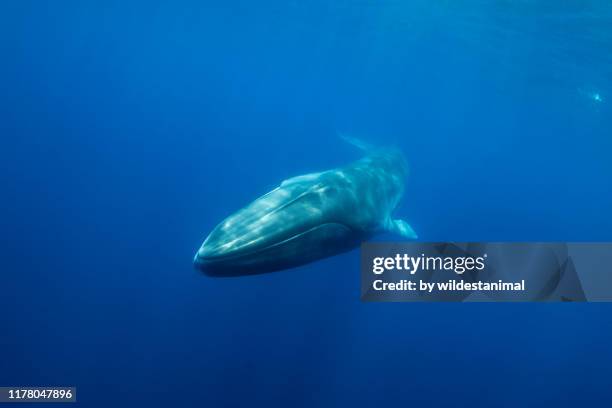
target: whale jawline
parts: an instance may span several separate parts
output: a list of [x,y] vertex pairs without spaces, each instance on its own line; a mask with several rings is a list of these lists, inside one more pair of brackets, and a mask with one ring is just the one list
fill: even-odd
[[[326,223],[311,228],[278,242],[251,251],[205,258],[197,255],[194,260],[194,266],[208,276],[224,277],[261,274],[299,266],[315,260],[324,258],[353,249],[360,243],[365,236],[342,223]],[[302,247],[311,244],[312,251],[301,252],[301,256],[293,249],[298,246]],[[322,241],[326,241],[327,245],[320,246]]]

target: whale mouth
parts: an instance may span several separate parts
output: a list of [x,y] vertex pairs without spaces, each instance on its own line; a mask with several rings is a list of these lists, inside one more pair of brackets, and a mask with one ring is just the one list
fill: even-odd
[[194,257],[194,265],[199,269],[208,274],[215,275],[214,271],[218,268],[222,268],[228,266],[247,265],[255,261],[259,255],[271,250],[275,247],[281,246],[285,243],[298,238],[301,234],[296,234],[288,239],[268,245],[252,248],[247,251],[230,251],[223,253],[219,253],[213,248],[212,250],[204,244]]
[[210,276],[223,277],[240,276],[270,272],[296,266],[354,248],[364,236],[346,225],[341,223],[330,222],[320,224],[282,240],[266,245],[262,245],[247,251],[237,251],[211,255],[204,244],[197,253],[194,260],[194,265],[201,271]]
[[[272,247],[277,246],[297,238],[304,233],[299,233],[282,240],[282,241],[270,243],[266,245],[254,246],[246,250],[239,250],[241,249],[223,251],[223,245],[219,246],[212,246],[206,245],[206,241],[196,253],[194,260],[196,264],[202,265],[226,261],[239,258],[253,256]],[[231,246],[231,240],[224,245]]]
[[298,240],[302,237],[307,236],[313,232],[332,225],[349,231],[351,228],[343,224],[333,223],[324,223],[299,232],[275,242],[269,242],[264,245],[254,246],[246,250],[235,250],[223,251],[219,250],[220,246],[211,247],[204,243],[195,255],[194,262],[199,265],[203,265],[234,260],[245,258],[254,257],[263,252],[265,252],[284,245],[293,241]]

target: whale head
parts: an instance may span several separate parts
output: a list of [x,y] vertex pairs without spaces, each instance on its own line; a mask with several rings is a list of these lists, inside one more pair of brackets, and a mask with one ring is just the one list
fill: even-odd
[[195,255],[194,262],[197,268],[210,276],[229,276],[262,273],[299,265],[321,257],[331,255],[333,250],[353,242],[355,233],[351,227],[343,223],[338,215],[341,210],[333,198],[337,193],[337,189],[319,181],[321,174],[295,177],[284,182],[276,189],[259,198],[243,209],[229,216],[213,229]]

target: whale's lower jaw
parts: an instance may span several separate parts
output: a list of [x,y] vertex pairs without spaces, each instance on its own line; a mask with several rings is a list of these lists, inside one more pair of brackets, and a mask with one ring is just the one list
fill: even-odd
[[253,252],[234,255],[230,254],[220,257],[206,258],[196,255],[194,262],[195,267],[207,275],[217,277],[228,277],[261,274],[299,266],[320,259],[348,251],[358,246],[369,235],[357,232],[342,224],[336,223],[327,223],[313,228],[281,242],[265,247]]

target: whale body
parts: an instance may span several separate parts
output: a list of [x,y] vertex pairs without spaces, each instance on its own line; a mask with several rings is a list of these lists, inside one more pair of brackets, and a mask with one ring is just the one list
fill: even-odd
[[236,276],[271,272],[293,267],[351,250],[378,232],[389,231],[414,240],[417,235],[406,221],[391,218],[391,214],[398,204],[404,193],[408,169],[402,152],[395,148],[379,148],[371,151],[364,157],[344,167],[295,177],[285,180],[276,188],[227,218],[214,228],[195,255],[194,265],[206,274],[212,276]]

